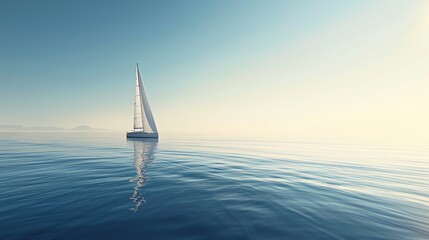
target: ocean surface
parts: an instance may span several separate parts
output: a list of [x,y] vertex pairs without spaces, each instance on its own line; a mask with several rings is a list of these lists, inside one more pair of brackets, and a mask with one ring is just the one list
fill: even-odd
[[224,139],[168,137],[162,135],[158,142],[126,140],[124,133],[0,133],[0,239],[227,239],[422,239],[429,239],[429,148],[425,146],[399,146],[353,144],[340,141],[275,141],[252,139]]

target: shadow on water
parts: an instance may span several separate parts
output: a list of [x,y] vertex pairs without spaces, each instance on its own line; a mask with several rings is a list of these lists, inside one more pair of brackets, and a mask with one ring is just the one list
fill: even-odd
[[127,139],[127,142],[133,145],[134,151],[134,165],[136,173],[136,176],[129,181],[131,182],[135,182],[136,186],[134,187],[134,191],[130,199],[133,200],[135,206],[130,209],[134,212],[138,212],[139,208],[145,201],[143,195],[143,188],[145,185],[148,178],[146,171],[147,164],[154,159],[154,153],[157,147],[158,139]]

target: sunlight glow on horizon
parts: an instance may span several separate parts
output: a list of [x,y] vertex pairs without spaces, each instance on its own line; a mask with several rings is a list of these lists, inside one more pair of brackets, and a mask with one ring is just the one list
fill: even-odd
[[[311,54],[304,49],[326,39],[328,46],[338,31],[347,32],[349,26],[354,26],[353,21],[364,17],[373,18],[380,17],[379,12],[375,11],[371,14],[365,11],[357,13],[339,25],[328,26],[294,46],[278,54],[269,55],[226,75],[220,82],[212,81],[214,93],[212,98],[205,102],[193,103],[194,107],[174,109],[174,113],[181,117],[175,119],[177,125],[189,130],[196,129],[216,135],[270,136],[299,137],[332,137],[411,142],[429,142],[429,111],[428,107],[429,97],[429,64],[427,52],[428,42],[423,40],[419,46],[422,34],[428,34],[427,21],[423,18],[429,16],[428,8],[416,17],[410,29],[404,28],[403,33],[389,43],[383,42],[396,33],[387,33],[387,39],[382,36],[378,39],[376,29],[361,29],[362,33],[375,34],[374,42],[361,42],[370,36],[360,36],[350,32],[350,36],[338,36],[343,38],[338,47],[346,49],[352,54],[336,52],[335,46],[329,46],[330,54],[322,58],[323,63],[313,62]],[[341,61],[351,57],[357,67]],[[349,49],[354,42],[368,46],[356,46],[357,50]],[[316,47],[314,53],[324,52],[324,49]],[[290,55],[303,57],[303,61],[296,58],[289,59]],[[289,83],[289,79],[299,80],[297,84]],[[164,122],[173,132],[174,125]],[[210,113],[204,110],[200,112],[194,109],[211,109]],[[205,129],[208,125],[213,128]],[[308,72],[315,70],[315,74]]]

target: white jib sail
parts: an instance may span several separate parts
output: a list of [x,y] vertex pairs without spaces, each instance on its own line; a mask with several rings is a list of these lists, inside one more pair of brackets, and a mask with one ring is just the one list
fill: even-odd
[[135,106],[134,125],[134,129],[149,133],[157,133],[157,128],[150,108],[145,89],[143,81],[142,80],[137,63],[136,70],[136,93]]

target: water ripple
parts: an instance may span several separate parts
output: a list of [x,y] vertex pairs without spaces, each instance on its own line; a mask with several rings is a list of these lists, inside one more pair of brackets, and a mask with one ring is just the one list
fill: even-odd
[[126,239],[137,238],[160,239],[429,239],[429,156],[429,150],[418,146],[370,146],[328,142],[280,141],[245,141],[163,138],[160,142],[126,141],[122,135],[96,134],[76,135],[64,133],[51,135],[39,134],[0,135],[0,239]]

